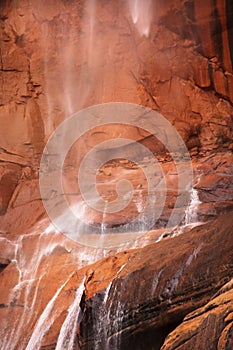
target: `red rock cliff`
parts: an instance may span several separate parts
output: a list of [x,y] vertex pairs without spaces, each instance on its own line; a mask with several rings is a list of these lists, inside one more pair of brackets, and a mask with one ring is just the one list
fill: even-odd
[[[146,1],[139,5],[138,20],[133,23],[135,1],[65,1],[3,0],[0,5],[1,25],[0,70],[1,77],[0,114],[0,345],[1,349],[72,349],[71,341],[82,349],[192,349],[227,350],[232,348],[232,266],[233,148],[233,9],[232,0],[168,0]],[[163,231],[173,208],[177,193],[173,188],[168,192],[163,212],[156,225],[161,231],[151,231],[133,244],[128,243],[121,249],[100,250],[81,246],[58,233],[50,226],[41,199],[38,182],[39,163],[43,149],[49,137],[59,124],[73,113],[95,104],[118,101],[141,104],[161,113],[179,132],[191,155],[197,192],[200,200],[197,215],[197,221],[213,221],[175,238],[173,229]],[[113,137],[129,137],[151,150],[158,158],[167,182],[173,187],[177,180],[177,172],[166,149],[154,137],[139,128],[118,126],[113,129],[106,126],[93,129],[70,150],[66,164],[67,194],[75,187],[74,173],[83,156],[98,143]],[[116,180],[121,174],[132,181],[134,186],[145,195],[146,185],[139,168],[129,161],[120,160],[102,165],[97,177],[102,194],[108,199],[114,197],[113,188],[104,188],[105,182]],[[108,219],[108,226],[119,225],[136,216],[138,209],[133,203],[126,211]],[[127,154],[128,148],[116,150],[117,154]],[[95,223],[100,224],[103,217],[96,214]],[[144,159],[145,165],[150,166],[148,159]],[[162,234],[164,239],[155,243]],[[185,210],[181,206],[176,212]]]

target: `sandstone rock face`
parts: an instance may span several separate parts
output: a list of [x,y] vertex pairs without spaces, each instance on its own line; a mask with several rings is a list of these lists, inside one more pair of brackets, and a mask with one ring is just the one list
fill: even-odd
[[[160,1],[151,6],[150,28],[149,37],[140,34],[140,28],[134,25],[127,3],[120,1],[102,5],[96,3],[92,6],[81,1],[65,3],[59,0],[51,6],[44,3],[39,5],[32,1],[16,1],[2,3],[2,44],[1,52],[2,98],[0,114],[1,136],[1,144],[0,161],[18,164],[22,169],[27,168],[35,177],[38,170],[38,162],[45,142],[59,123],[82,108],[98,103],[117,101],[139,103],[157,110],[171,122],[179,132],[193,157],[226,150],[232,148],[232,86],[231,39],[231,8],[228,1],[220,1],[214,5],[210,1],[203,5],[198,1],[175,2],[171,0],[165,5]],[[68,167],[74,166],[75,170],[83,156],[98,143],[113,137],[129,137],[143,144],[167,161],[168,157],[155,139],[138,128],[116,126],[114,129],[104,126],[92,130],[73,147],[68,158]],[[230,194],[223,199],[231,201]],[[118,150],[123,156],[126,150]],[[11,188],[6,196],[11,197]]]
[[17,185],[21,177],[21,167],[16,164],[12,164],[6,162],[2,163],[1,162],[0,173],[0,204],[0,215],[4,215],[7,210],[9,203]]
[[[73,345],[82,349],[191,349],[228,350],[232,348],[232,285],[226,283],[232,279],[233,140],[233,56],[232,47],[233,9],[231,0],[202,1],[198,0],[116,1],[62,1],[6,0],[0,3],[1,36],[0,59],[0,328],[0,348],[4,350],[71,349]],[[151,151],[161,167],[162,175],[154,172],[151,159],[136,151],[134,145],[107,150],[101,148],[104,160],[109,153],[113,159],[101,165],[96,174],[96,183],[100,196],[109,202],[117,198],[116,185],[119,180],[128,179],[134,188],[133,199],[127,208],[111,216],[87,208],[85,218],[103,232],[129,223],[141,213],[148,198],[148,183],[140,165],[144,166],[157,184],[164,178],[166,182],[165,204],[158,200],[150,204],[149,217],[153,218],[162,208],[161,214],[149,232],[142,235],[118,248],[112,247],[118,241],[111,235],[109,249],[99,249],[82,246],[57,232],[50,224],[41,200],[38,175],[43,148],[57,126],[73,114],[92,105],[118,101],[140,104],[161,113],[180,134],[191,156],[194,175],[192,190],[184,194],[190,204],[186,207],[183,202],[176,207],[179,177],[175,161],[166,147],[159,139],[142,128],[118,124],[95,127],[74,143],[65,160],[62,178],[66,199],[71,204],[80,203],[80,191],[77,174],[80,163],[87,153],[102,142],[115,138],[129,138]],[[172,212],[177,218],[182,214],[184,227],[166,227]],[[99,241],[99,235],[92,231],[87,238],[87,243]],[[215,221],[191,230],[190,223]],[[63,147],[62,141],[54,155],[59,158]],[[137,231],[145,225],[143,216]],[[85,175],[89,179],[91,169],[87,168]],[[132,156],[139,161],[128,160]]]
[[[103,272],[99,274],[98,270],[93,269],[93,274],[86,286],[83,319],[81,323],[81,329],[82,345],[84,349],[95,347],[99,349],[103,348],[108,340],[110,348],[133,349],[142,349],[145,339],[140,340],[140,332],[148,331],[148,349],[160,349],[164,334],[183,318],[190,310],[194,310],[201,304],[205,304],[232,272],[232,258],[231,245],[232,219],[228,220],[226,215],[221,218],[209,225],[198,228],[179,237],[148,246],[138,251],[130,253],[127,262],[121,270],[115,276],[113,268],[109,269],[113,275],[109,281],[109,276],[105,274],[105,279],[101,278]],[[195,341],[189,343],[190,347],[183,347],[197,349],[199,345]],[[231,310],[224,304],[224,295],[222,301],[226,313]],[[231,302],[229,294],[225,302]],[[212,335],[212,339],[216,343],[216,335]],[[172,345],[171,349],[176,348],[176,342]],[[209,343],[207,335],[205,344]],[[216,327],[220,327],[216,319]],[[219,311],[219,320],[221,317],[221,311]],[[210,342],[209,349],[213,349]],[[220,251],[215,250],[217,245]],[[105,293],[101,292],[105,287]],[[208,310],[208,303],[205,309]]]
[[[219,321],[229,314],[231,299],[226,287],[215,297],[216,292],[229,280],[233,270],[232,261],[232,216],[225,215],[209,224],[200,226],[177,237],[167,239],[136,249],[122,247],[120,252],[109,250],[104,252],[90,248],[84,249],[63,236],[54,232],[46,222],[42,222],[30,233],[19,238],[17,242],[0,241],[1,245],[8,253],[8,259],[12,261],[1,273],[0,285],[1,295],[0,316],[2,320],[1,333],[1,344],[2,348],[55,349],[59,341],[66,348],[69,332],[64,330],[69,326],[72,330],[72,341],[83,349],[117,349],[143,349],[160,349],[165,338],[170,331],[180,324],[184,329],[178,340],[182,344],[186,336],[186,329],[193,329],[199,325],[195,318],[200,316],[203,321],[207,312],[215,312],[218,334],[212,336],[214,342],[220,336],[222,342],[230,339],[231,331],[227,321]],[[177,337],[172,333],[167,344],[175,349]],[[182,319],[193,310],[195,314],[188,315],[183,327]],[[190,343],[194,349],[199,347],[199,341]],[[194,311],[203,306],[202,311]],[[71,318],[71,309],[75,313]]]
[[166,340],[162,348],[163,349],[193,349],[197,348],[214,349],[231,349],[233,346],[233,341],[232,336],[233,332],[232,313],[233,305],[232,300],[232,280],[227,283],[213,299],[203,307],[186,316],[183,323],[174,331],[169,336]]

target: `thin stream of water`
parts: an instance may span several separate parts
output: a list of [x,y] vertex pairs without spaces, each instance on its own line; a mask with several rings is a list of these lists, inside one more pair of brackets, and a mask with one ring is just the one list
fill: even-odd
[[[70,306],[68,310],[68,313],[66,318],[62,325],[55,350],[72,350],[74,345],[75,337],[77,328],[80,321],[81,311],[80,304],[83,293],[85,289],[85,277],[82,282],[78,288],[77,289],[75,297],[73,302]],[[78,349],[76,345],[76,349],[78,350],[79,348]]]

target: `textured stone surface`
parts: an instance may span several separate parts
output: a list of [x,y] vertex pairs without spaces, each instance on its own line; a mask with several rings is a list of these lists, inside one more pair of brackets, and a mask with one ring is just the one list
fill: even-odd
[[[51,315],[47,318],[48,328],[41,339],[36,335],[42,349],[55,349],[59,333],[77,289],[85,281],[81,304],[83,320],[76,330],[81,347],[92,349],[94,341],[100,350],[109,335],[111,349],[159,349],[168,333],[181,324],[166,341],[163,349],[207,349],[228,350],[232,348],[231,288],[210,301],[215,292],[232,277],[232,260],[233,156],[233,94],[232,47],[233,9],[231,0],[152,1],[150,33],[148,37],[140,35],[140,28],[134,24],[126,1],[62,1],[6,0],[0,2],[1,35],[0,62],[0,293],[1,345],[3,349],[17,350],[28,343],[37,321],[60,286],[66,282],[54,304],[55,318],[50,325]],[[223,218],[173,239],[174,231],[152,231],[134,243],[125,246],[125,252],[117,253],[115,249],[105,252],[81,247],[49,228],[38,187],[38,171],[40,158],[45,142],[59,124],[73,113],[92,104],[119,101],[141,104],[159,111],[179,132],[191,154],[195,176],[194,185],[202,202],[198,208],[198,221],[211,220],[227,212]],[[77,183],[77,168],[84,155],[98,143],[113,137],[129,137],[150,149],[161,163],[169,189],[164,210],[157,224],[160,228],[166,225],[176,199],[177,172],[164,145],[141,129],[117,125],[113,129],[107,126],[93,129],[74,145],[65,162],[64,187],[71,199],[79,198]],[[123,160],[128,149],[116,150],[117,155],[124,155],[118,163],[113,161],[102,166],[97,175],[99,190],[103,197],[110,200],[116,198],[115,181],[123,176],[132,181],[137,193],[146,197],[146,182],[140,169],[132,162]],[[115,226],[129,221],[141,211],[135,202],[116,216],[107,218],[105,224]],[[95,223],[102,224],[103,215],[95,213]],[[166,239],[159,243],[155,243],[162,233]],[[135,252],[127,249],[146,246]],[[90,267],[84,267],[109,254]],[[149,167],[149,159],[141,159]],[[181,207],[177,209],[177,215],[185,209]],[[158,210],[158,204],[150,210]],[[46,223],[40,225],[42,218]]]
[[[21,259],[13,260],[1,273],[0,285],[1,299],[0,317],[3,321],[1,332],[5,332],[1,343],[9,347],[14,343],[16,347],[21,343],[26,345],[31,338],[36,339],[35,348],[39,343],[42,348],[54,349],[62,325],[66,318],[69,307],[74,301],[76,289],[83,285],[79,303],[82,311],[75,341],[80,343],[82,349],[93,348],[104,349],[109,343],[110,349],[141,349],[146,344],[148,349],[159,349],[168,333],[177,326],[183,327],[182,319],[189,313],[203,306],[203,311],[197,310],[192,315],[188,315],[184,323],[193,328],[199,325],[194,319],[200,316],[204,323],[208,312],[216,312],[217,328],[223,342],[224,332],[228,333],[228,327],[222,334],[222,330],[229,324],[221,320],[231,302],[231,295],[221,292],[219,297],[210,300],[216,293],[232,276],[233,269],[232,262],[232,215],[226,215],[210,223],[187,232],[179,236],[148,245],[142,248],[117,252],[113,250],[108,252],[109,256],[103,257],[103,252],[89,248],[85,250],[81,247],[62,236],[46,228],[46,222],[34,228],[34,231],[9,246],[8,251],[12,253],[14,249],[21,253]],[[54,301],[53,308],[48,313],[39,334],[35,331],[40,315],[45,313],[48,304],[55,295],[60,286],[61,288]],[[186,336],[186,329],[184,325],[184,332],[179,335],[178,341],[182,342]],[[9,327],[15,330],[14,337],[10,336]],[[3,248],[8,243],[3,240],[0,243]],[[20,284],[27,276],[33,278]],[[17,321],[8,322],[10,315]],[[198,349],[196,343],[189,343]],[[27,327],[22,328],[22,320]],[[212,335],[213,342],[218,338]],[[216,305],[215,310],[210,305]],[[172,344],[173,332],[170,339]],[[9,252],[8,259],[12,259]],[[146,341],[143,337],[147,334]]]
[[233,293],[232,286],[233,282],[232,280],[225,285],[225,286],[221,288],[220,292],[211,300],[206,305],[186,316],[183,323],[169,335],[161,349],[163,350],[168,349],[195,349],[199,348],[204,349],[212,349],[225,350],[233,348]]
[[[102,268],[93,269],[93,275],[87,285],[85,295],[87,300],[85,304],[83,320],[81,324],[82,335],[85,343],[84,348],[92,347],[93,342],[101,348],[104,335],[104,327],[97,343],[98,331],[101,327],[101,322],[95,321],[102,319],[99,314],[104,307],[102,289],[112,281],[108,291],[106,304],[111,313],[107,317],[106,324],[111,323],[108,327],[108,336],[112,342],[112,349],[116,343],[118,335],[123,343],[122,348],[134,348],[141,349],[142,344],[137,344],[135,333],[151,329],[152,333],[159,334],[159,331],[178,322],[191,310],[196,309],[200,304],[204,304],[232,274],[232,219],[227,215],[210,224],[193,230],[178,237],[153,245],[147,246],[137,252],[130,253],[126,264],[116,275],[113,268],[109,269],[109,273],[105,272],[103,280]],[[154,347],[159,349],[158,345],[161,340],[158,336],[157,340],[152,338],[150,348]],[[116,332],[115,336],[109,337]]]
[[[97,2],[94,12],[81,1],[65,3],[57,0],[52,6],[44,3],[37,4],[33,1],[16,1],[2,3],[2,28],[1,32],[3,43],[1,50],[2,100],[0,108],[1,144],[0,161],[7,161],[37,170],[39,157],[42,151],[44,142],[58,124],[72,113],[92,104],[113,101],[124,101],[143,104],[159,111],[176,127],[193,156],[211,153],[220,149],[232,147],[232,120],[233,110],[230,101],[233,92],[231,88],[232,68],[230,50],[232,9],[227,1],[220,1],[214,5],[209,1],[202,5],[200,1],[175,2],[171,0],[164,5],[160,0],[152,10],[155,20],[151,25],[151,30],[148,38],[139,35],[126,8],[127,4],[121,1],[100,6]],[[102,127],[92,131],[73,148],[68,159],[68,165],[76,167],[84,154],[99,142],[114,137],[130,137],[141,142],[156,154],[164,153],[164,149],[146,134],[137,129],[119,127],[114,128]],[[93,25],[93,31],[88,25],[90,20]],[[123,10],[126,16],[120,16]]]
[[12,164],[5,162],[4,163],[0,163],[0,215],[4,215],[6,212],[10,201],[17,185],[20,180],[21,176],[21,167],[16,164]]

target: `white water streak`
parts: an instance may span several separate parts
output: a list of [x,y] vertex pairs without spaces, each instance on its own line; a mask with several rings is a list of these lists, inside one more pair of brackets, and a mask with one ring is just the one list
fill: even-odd
[[152,19],[152,0],[128,0],[130,12],[133,22],[135,25],[140,35],[143,36],[143,35],[147,37],[149,36],[151,23]]
[[190,202],[185,212],[185,225],[190,225],[188,224],[196,223],[198,220],[198,207],[201,202],[199,199],[198,195],[198,191],[194,188],[192,188],[190,198]]
[[53,311],[55,302],[58,296],[70,278],[71,276],[68,277],[68,278],[57,291],[54,295],[53,297],[46,306],[40,317],[37,322],[26,349],[27,350],[35,350],[40,349],[41,341],[42,341],[44,336],[47,332],[53,323],[56,317],[56,313],[54,312]]
[[85,278],[84,278],[81,284],[78,289],[77,289],[75,298],[73,302],[70,306],[68,312],[68,314],[61,328],[55,350],[71,350],[73,349],[76,332],[78,324],[80,321],[81,310],[80,305],[81,299],[85,288],[84,281],[85,283]]
[[108,203],[108,201],[105,201],[103,213],[102,217],[101,230],[101,235],[104,235],[106,231],[106,218]]
[[171,296],[174,291],[177,287],[179,283],[179,280],[185,269],[192,263],[193,259],[197,259],[196,258],[198,254],[201,250],[202,248],[202,244],[201,244],[196,248],[195,248],[193,252],[188,258],[184,265],[182,266],[168,282],[166,287],[165,292],[167,295]]

